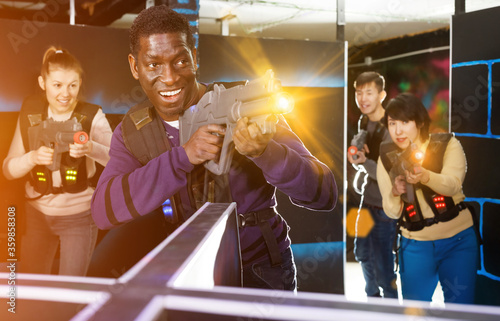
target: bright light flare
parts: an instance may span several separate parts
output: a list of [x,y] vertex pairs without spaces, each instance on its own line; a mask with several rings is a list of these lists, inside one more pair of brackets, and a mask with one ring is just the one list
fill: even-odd
[[282,93],[279,93],[274,96],[273,111],[276,114],[284,114],[289,113],[293,110],[294,106],[294,101],[293,97],[289,94],[285,92],[280,92]]
[[412,163],[419,163],[421,164],[424,158],[424,153],[418,149],[417,149],[416,145],[412,145],[412,149],[413,149],[410,155]]
[[424,153],[421,151],[416,151],[413,156],[415,160],[420,161],[422,161],[424,157]]

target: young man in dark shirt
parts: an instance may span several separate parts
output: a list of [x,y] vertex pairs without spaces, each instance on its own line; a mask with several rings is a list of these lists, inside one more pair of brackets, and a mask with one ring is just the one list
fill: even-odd
[[[358,130],[364,130],[368,131],[366,146],[357,152],[356,157],[348,153],[348,160],[360,175],[355,175],[359,180],[352,182],[356,192],[362,195],[360,208],[362,207],[368,210],[371,216],[372,220],[363,215],[361,210],[358,213],[354,253],[357,261],[361,263],[366,284],[365,291],[368,297],[377,297],[398,298],[396,275],[394,271],[394,257],[392,250],[397,221],[387,217],[382,208],[382,199],[377,182],[376,174],[380,143],[391,139],[387,129],[379,122],[384,116],[385,112],[382,102],[386,97],[384,77],[375,72],[364,72],[358,76],[354,83],[356,103],[362,114],[358,124]],[[367,230],[365,225],[372,225],[368,235],[358,235],[358,231]],[[383,294],[379,293],[382,287]]]

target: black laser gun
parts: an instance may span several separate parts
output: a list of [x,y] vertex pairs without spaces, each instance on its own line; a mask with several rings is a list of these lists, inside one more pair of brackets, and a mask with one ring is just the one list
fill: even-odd
[[179,120],[180,140],[181,145],[185,144],[198,128],[207,124],[213,124],[226,125],[226,132],[218,162],[210,161],[205,163],[205,167],[214,174],[219,175],[227,173],[230,167],[234,150],[233,133],[237,121],[243,117],[248,117],[250,123],[256,123],[263,134],[272,133],[276,131],[277,115],[290,112],[293,108],[294,102],[292,97],[287,93],[282,91],[281,81],[275,78],[272,70],[268,70],[263,77],[227,89],[221,84],[214,85],[214,90],[206,93],[197,104],[186,110]]
[[348,153],[353,156],[351,157],[355,160],[359,157],[356,155],[358,151],[362,150],[367,141],[368,132],[367,131],[362,129],[353,137],[351,141],[351,145],[348,149]]
[[55,121],[51,118],[41,121],[39,125],[30,127],[28,129],[29,145],[31,150],[36,150],[42,146],[46,146],[50,148],[54,149],[53,160],[52,164],[47,166],[48,169],[52,171],[59,170],[60,166],[61,158],[62,153],[69,151],[69,144],[77,143],[78,144],[85,144],[89,138],[87,133],[83,131],[81,123],[77,121],[76,116],[66,121]]
[[[415,174],[421,172],[421,165],[424,157],[424,153],[418,149],[415,143],[411,143],[404,151],[398,153],[398,150],[390,152],[387,155],[393,166],[392,167],[389,174],[393,182],[397,176],[401,175],[405,175],[405,171],[407,170]],[[406,191],[406,196],[403,196],[408,203],[414,203],[414,185],[406,182],[407,193]]]

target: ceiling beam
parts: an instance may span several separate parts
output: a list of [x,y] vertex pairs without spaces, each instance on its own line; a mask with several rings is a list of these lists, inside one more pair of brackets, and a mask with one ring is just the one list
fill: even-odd
[[[136,9],[142,6],[142,10],[145,5],[145,0],[113,0],[109,1],[97,0],[74,0],[76,13],[75,22],[77,24],[103,26],[109,25],[127,13],[136,12]],[[27,8],[20,8],[4,6],[0,6],[0,18],[5,19],[39,21],[57,23],[70,23],[70,17],[69,12],[71,3],[62,1],[46,1],[46,5],[43,8],[34,10]]]
[[69,23],[69,17],[68,13],[69,8],[69,4],[62,5],[58,4],[55,4],[51,6],[46,6],[41,9],[34,10],[12,7],[5,7],[7,6],[0,7],[0,19],[23,20],[45,22],[65,23]]
[[466,8],[465,3],[466,0],[455,0],[455,15],[461,14],[466,12]]
[[336,36],[336,40],[339,41],[345,41],[345,0],[337,0],[337,7]]
[[[145,8],[145,0],[116,0],[106,1],[94,0],[93,5],[91,1],[86,1],[78,0],[76,8],[76,22],[79,24],[83,24],[101,26],[106,26],[121,18],[125,14],[136,11],[134,10],[140,7]],[[87,6],[83,4],[87,2]],[[91,6],[88,6],[90,2]]]

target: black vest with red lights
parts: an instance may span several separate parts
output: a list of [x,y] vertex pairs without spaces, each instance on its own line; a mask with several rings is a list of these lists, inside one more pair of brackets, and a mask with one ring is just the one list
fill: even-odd
[[[456,217],[460,211],[466,208],[466,204],[463,202],[455,204],[452,197],[441,195],[421,183],[415,185],[414,191],[421,189],[425,200],[433,212],[434,218],[424,218],[415,194],[413,198],[415,202],[411,203],[404,201],[403,211],[399,224],[409,231],[419,231],[426,227],[439,222],[446,222]],[[444,154],[446,150],[449,140],[454,136],[450,133],[440,133],[436,134],[431,134],[429,142],[422,165],[426,169],[438,173],[442,170]],[[391,152],[398,149],[397,145],[392,142],[383,142],[380,147],[380,156],[383,164],[388,173],[389,173],[393,165],[387,155]]]

